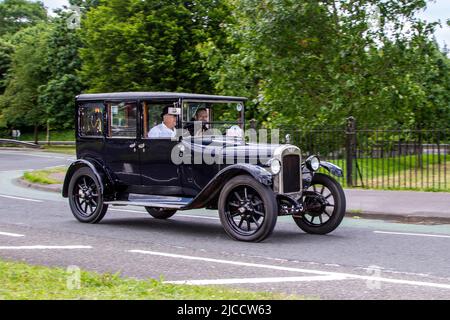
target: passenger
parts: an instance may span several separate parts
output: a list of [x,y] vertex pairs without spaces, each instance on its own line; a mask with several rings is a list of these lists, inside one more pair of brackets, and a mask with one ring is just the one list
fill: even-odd
[[208,131],[208,127],[205,123],[209,122],[209,118],[208,111],[206,108],[198,108],[195,115],[191,120],[191,122],[197,122],[195,123],[190,123],[185,126],[185,129],[188,130],[191,136],[202,136],[204,132]]
[[150,138],[174,138],[176,135],[177,115],[169,113],[172,106],[165,106],[161,115],[163,122],[151,129],[147,136]]

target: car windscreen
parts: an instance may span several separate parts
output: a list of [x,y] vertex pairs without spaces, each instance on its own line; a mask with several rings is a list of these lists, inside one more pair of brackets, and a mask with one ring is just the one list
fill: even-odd
[[243,118],[244,106],[243,102],[214,102],[198,101],[192,102],[186,101],[183,107],[184,112],[183,117],[183,128],[190,136],[216,136],[220,135],[227,136],[242,136],[242,131],[244,128]]

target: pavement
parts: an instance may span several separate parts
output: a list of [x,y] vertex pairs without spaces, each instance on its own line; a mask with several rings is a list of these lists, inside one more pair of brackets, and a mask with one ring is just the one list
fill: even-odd
[[436,224],[445,223],[450,223],[450,193],[440,192],[395,191],[367,190],[351,189],[345,191],[347,199],[347,210],[351,216],[358,216],[364,218],[395,220],[403,222]]

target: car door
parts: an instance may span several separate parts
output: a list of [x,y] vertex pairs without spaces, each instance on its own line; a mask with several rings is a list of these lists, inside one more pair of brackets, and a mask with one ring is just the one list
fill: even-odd
[[178,140],[170,138],[149,138],[148,135],[151,129],[161,124],[162,120],[161,113],[165,106],[174,106],[179,100],[163,100],[159,101],[145,101],[141,103],[141,118],[142,127],[140,139],[138,146],[141,164],[141,182],[147,193],[158,195],[182,195],[181,175],[182,175],[180,166],[176,164],[172,161],[172,153],[178,144]]
[[106,103],[107,117],[107,131],[104,149],[104,162],[110,170],[122,184],[128,187],[135,186],[139,186],[141,182],[140,175],[140,168],[139,155],[137,143],[138,105],[136,101],[115,101]]

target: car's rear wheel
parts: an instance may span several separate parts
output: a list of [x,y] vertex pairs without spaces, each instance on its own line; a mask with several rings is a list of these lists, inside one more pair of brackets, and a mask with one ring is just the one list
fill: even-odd
[[322,174],[316,174],[312,181],[311,187],[305,192],[303,200],[305,208],[305,213],[300,217],[294,217],[294,219],[299,228],[308,233],[323,235],[330,233],[336,229],[341,223],[346,213],[346,199],[345,194],[340,184],[330,176]]
[[84,167],[77,170],[72,177],[69,186],[69,203],[72,213],[79,222],[93,224],[98,223],[103,219],[108,209],[108,205],[104,204],[100,184],[96,176],[90,168]]
[[239,241],[254,242],[261,242],[271,235],[275,227],[278,215],[277,201],[272,190],[258,182],[250,176],[242,175],[231,179],[224,187],[219,198],[219,213],[222,224],[227,234],[232,238]]
[[178,210],[174,210],[159,208],[145,207],[145,208],[150,215],[154,218],[163,220],[171,218],[177,211]]

